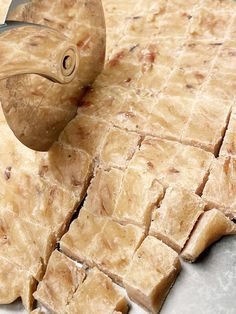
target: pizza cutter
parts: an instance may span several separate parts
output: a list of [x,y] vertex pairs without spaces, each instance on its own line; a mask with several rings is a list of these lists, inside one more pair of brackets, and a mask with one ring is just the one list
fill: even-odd
[[10,127],[18,139],[29,148],[39,151],[47,151],[56,140],[69,121],[75,117],[81,99],[87,87],[91,85],[102,70],[104,65],[106,36],[104,16],[101,0],[18,0],[13,1],[7,0],[0,0],[0,99],[5,117]]

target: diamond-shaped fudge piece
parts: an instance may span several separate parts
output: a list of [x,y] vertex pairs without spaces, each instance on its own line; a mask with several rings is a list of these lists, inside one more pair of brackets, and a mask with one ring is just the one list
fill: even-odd
[[[109,219],[100,233],[96,237],[92,242],[90,238],[89,241],[93,243],[91,245],[88,254],[95,264],[99,268],[103,271],[117,283],[122,284],[124,277],[126,273],[132,257],[135,251],[139,246],[144,237],[144,231],[140,228],[133,225],[129,225],[123,226]],[[79,238],[80,234],[78,233],[77,237]]]
[[84,205],[87,211],[97,216],[112,216],[117,200],[119,193],[123,177],[123,171],[118,169],[114,169],[106,170],[98,168],[95,174],[95,176],[92,180],[90,185],[87,191],[87,196],[85,200]]
[[[183,143],[199,147],[215,154],[216,155],[218,154],[222,139],[226,129],[231,109],[231,102],[225,102],[221,100],[200,97],[196,102],[194,106],[193,111],[184,131],[182,135],[182,141]],[[201,121],[201,123],[198,122]]]
[[140,141],[140,137],[138,134],[125,131],[121,130],[117,128],[112,128],[105,137],[104,143],[99,156],[100,161],[100,165],[107,168],[114,167],[121,168],[121,169],[126,167],[128,162],[132,157],[136,150]]
[[204,213],[197,224],[187,244],[181,254],[184,259],[193,263],[203,251],[209,246],[213,243],[218,240],[223,236],[236,234],[236,225],[231,221],[220,211],[216,209],[212,209]]
[[9,304],[16,300],[20,297],[22,301],[25,308],[29,311],[32,309],[33,304],[34,300],[32,295],[35,290],[37,286],[37,283],[33,276],[28,273],[27,270],[22,269],[12,261],[9,261],[3,257],[0,256],[0,261],[1,265],[0,270],[0,283],[1,281],[0,290],[0,304]]
[[219,209],[228,216],[234,220],[236,217],[236,159],[232,157],[220,157],[214,161],[210,173],[209,178],[204,189],[202,198],[206,201],[208,208],[215,208]]
[[126,276],[124,280],[124,285],[130,298],[134,301],[147,309],[151,313],[158,313],[170,289],[174,283],[177,276],[181,268],[180,262],[177,253],[166,245],[154,237],[148,236],[143,242],[133,257],[133,258]]
[[135,224],[143,228],[147,229],[150,224],[151,214],[154,207],[159,201],[163,195],[163,188],[154,175],[150,173],[145,173],[138,169],[132,168],[128,168],[124,176],[123,182],[121,186],[120,192],[115,209],[113,213],[113,218],[123,223],[130,223]]
[[236,157],[236,110],[234,109],[230,117],[229,125],[228,126],[225,136],[223,140],[223,144],[220,151],[220,156],[231,156]]
[[179,253],[183,248],[190,235],[190,234],[193,229],[195,224],[203,212],[205,205],[201,198],[188,190],[175,187],[175,188],[170,187],[166,191],[165,196],[162,202],[160,207],[155,209],[152,216],[152,220],[150,230],[150,234],[156,237],[171,247]]
[[59,313],[64,314],[66,309],[66,305],[70,302],[73,296],[76,291],[82,284],[84,280],[86,275],[84,270],[77,267],[75,263],[68,258],[63,254],[58,251],[54,251],[49,260],[46,272],[43,279],[39,284],[37,290],[34,294],[34,297],[43,304],[46,308],[55,313]]
[[134,168],[140,169],[140,168],[147,172],[153,173],[160,182],[162,184],[166,187],[176,185],[185,188],[187,188],[197,194],[201,193],[203,187],[205,183],[211,163],[214,157],[211,153],[203,151],[202,149],[197,148],[171,141],[147,137],[142,143],[140,150],[136,153],[130,163],[130,166]]
[[67,307],[64,313],[71,314],[89,314],[93,313],[102,314],[110,314],[117,310],[121,313],[126,314],[128,310],[128,306],[127,301],[115,285],[113,284],[111,279],[97,269],[95,268],[89,272],[87,277],[83,283],[76,292],[73,297],[71,301]]
[[89,253],[90,248],[96,236],[103,228],[106,221],[105,217],[99,217],[94,215],[90,213],[84,208],[82,208],[79,213],[79,217],[72,222],[70,226],[69,230],[62,238],[60,242],[60,247],[63,252],[70,257],[81,262],[85,262],[89,265],[93,266],[93,260],[91,260]]

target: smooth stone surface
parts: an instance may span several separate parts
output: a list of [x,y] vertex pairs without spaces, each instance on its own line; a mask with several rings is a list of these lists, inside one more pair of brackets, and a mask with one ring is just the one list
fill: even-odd
[[[174,286],[171,290],[163,307],[160,313],[163,314],[236,314],[236,236],[230,236],[222,239],[206,251],[202,257],[194,264],[182,263],[183,268]],[[0,306],[0,314],[13,314],[26,313],[19,301],[9,306]],[[130,314],[145,314],[146,312],[138,307],[137,305],[133,304]]]

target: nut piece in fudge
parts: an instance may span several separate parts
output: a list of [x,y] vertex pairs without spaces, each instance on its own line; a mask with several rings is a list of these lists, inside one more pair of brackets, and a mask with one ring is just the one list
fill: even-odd
[[150,234],[156,237],[171,247],[179,253],[183,248],[190,235],[191,232],[200,216],[203,212],[205,205],[201,198],[197,195],[193,193],[188,190],[175,187],[175,188],[170,187],[166,191],[165,196],[162,202],[160,207],[155,209],[153,213],[151,225],[150,230]]
[[71,301],[67,307],[64,313],[71,314],[110,314],[115,311],[119,311],[121,313],[126,314],[128,310],[128,306],[127,301],[109,277],[95,268],[88,272],[87,277],[83,283],[76,292],[73,297]]
[[[123,226],[113,221],[108,219],[108,220],[103,229],[96,237],[91,245],[88,253],[89,257],[93,260],[97,267],[103,271],[117,283],[122,285],[124,277],[126,273],[130,263],[132,257],[137,248],[138,248],[144,237],[144,231],[140,228],[133,225],[129,225]],[[78,233],[76,237],[80,237],[80,233]]]
[[68,258],[63,254],[58,251],[54,251],[50,258],[45,275],[42,281],[39,283],[37,291],[34,293],[34,297],[40,302],[48,309],[53,312],[58,313],[64,314],[66,310],[66,305],[69,303],[77,289],[79,288],[84,280],[86,275],[84,270],[77,267],[75,263]]
[[140,141],[140,136],[137,134],[128,132],[117,128],[112,128],[107,134],[105,138],[104,144],[101,150],[99,160],[100,158],[100,163],[103,167],[107,168],[114,167],[121,168],[121,169],[126,167],[128,162],[132,157],[136,150]]
[[161,309],[161,307],[181,268],[180,262],[177,253],[162,242],[152,236],[148,236],[143,242],[133,257],[130,267],[124,279],[124,285],[130,298],[134,301],[142,306],[152,313],[155,314]]
[[223,236],[236,234],[236,225],[231,221],[220,211],[216,209],[212,209],[204,213],[197,224],[190,238],[181,254],[184,259],[193,263],[203,251],[213,243],[218,240]]
[[33,276],[11,261],[7,261],[5,258],[0,256],[0,265],[1,263],[0,272],[0,304],[10,304],[16,300],[20,297],[22,301],[25,308],[29,311],[32,309],[33,304],[34,300],[32,295],[36,288],[37,283]]
[[139,170],[141,169],[129,168],[128,169],[125,174],[121,189],[113,215],[114,219],[122,223],[130,223],[135,224],[143,228],[147,229],[150,225],[151,215],[154,206],[158,204],[159,200],[163,197],[163,187],[158,181],[153,174],[149,173],[144,173]]
[[90,258],[89,254],[89,250],[94,240],[96,235],[101,231],[106,221],[106,219],[102,217],[96,216],[92,214],[84,208],[82,208],[79,213],[79,217],[72,222],[70,226],[69,230],[62,238],[60,242],[60,249],[67,255],[72,258],[81,262],[85,262],[89,265],[93,266],[93,262]]
[[203,192],[203,198],[206,202],[209,209],[216,208],[220,210],[224,213],[231,219],[236,219],[236,158],[228,156],[229,157],[220,157],[213,162],[209,177]]
[[118,169],[114,169],[106,170],[98,168],[95,174],[95,176],[92,180],[87,192],[87,196],[84,203],[86,210],[93,214],[97,216],[112,216],[119,193],[123,177],[123,172]]

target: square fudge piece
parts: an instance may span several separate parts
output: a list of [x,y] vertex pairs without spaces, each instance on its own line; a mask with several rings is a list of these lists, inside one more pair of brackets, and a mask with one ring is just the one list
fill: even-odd
[[86,115],[80,114],[68,124],[60,136],[60,142],[69,145],[73,148],[85,151],[87,153],[95,158],[100,151],[105,135],[108,130],[108,125],[104,122],[93,117],[88,116]]
[[111,314],[117,310],[122,314],[126,314],[128,311],[128,306],[127,301],[118,288],[113,284],[111,279],[97,269],[95,268],[88,272],[87,277],[81,286],[77,290],[68,306],[66,307],[66,311],[63,313],[72,314]]
[[171,186],[177,186],[189,189],[190,190],[197,194],[201,193],[203,187],[205,183],[211,163],[214,157],[211,153],[206,152],[198,148],[185,145],[176,142],[153,138],[151,137],[146,137],[142,144],[140,149],[134,156],[129,165],[134,168],[141,168],[143,171],[153,173],[160,182],[162,184],[166,187]]
[[235,40],[227,39],[222,43],[222,46],[219,52],[215,62],[214,69],[221,73],[233,73],[233,69],[235,69],[236,65],[236,51]]
[[113,218],[119,221],[119,222],[127,224],[128,223],[135,224],[145,229],[149,228],[151,218],[151,214],[154,206],[158,204],[160,200],[163,196],[163,187],[158,181],[153,174],[143,172],[138,169],[132,168],[128,168],[125,174],[115,209],[113,213]]
[[223,40],[227,30],[230,21],[232,17],[232,13],[230,12],[211,11],[211,9],[206,8],[202,7],[199,11],[193,18],[191,22],[190,27],[189,33],[191,34],[192,38],[196,39]]
[[57,251],[54,251],[49,260],[46,272],[43,279],[39,284],[37,290],[34,294],[34,297],[46,307],[46,308],[55,313],[65,313],[66,307],[71,300],[73,296],[76,291],[82,284],[86,276],[85,271],[82,269],[77,267],[75,263],[63,254]]
[[183,248],[190,235],[190,234],[193,229],[195,224],[203,212],[205,205],[201,198],[188,190],[175,187],[175,188],[170,187],[166,191],[165,196],[162,202],[160,207],[155,209],[153,213],[151,225],[150,230],[150,234],[156,237],[171,247],[179,253]]
[[97,216],[112,216],[117,200],[118,196],[120,192],[122,182],[124,174],[122,170],[116,169],[105,170],[98,168],[95,173],[95,175],[91,182],[91,183],[87,191],[87,196],[84,203],[86,210],[93,214]]
[[168,79],[165,90],[164,91],[167,96],[185,97],[191,99],[190,104],[194,102],[194,99],[197,94],[202,87],[206,82],[208,77],[208,73],[204,70],[184,68],[179,68],[175,70],[174,70]]
[[89,266],[93,266],[94,264],[90,257],[89,252],[90,247],[96,236],[101,231],[105,224],[106,220],[104,217],[99,217],[89,213],[84,207],[80,210],[79,217],[72,222],[70,226],[69,230],[62,238],[60,242],[60,248],[63,253],[76,260],[82,262],[86,262]]
[[0,250],[0,255],[10,262],[13,261],[23,270],[24,270],[37,280],[41,280],[44,269],[44,264],[46,264],[51,253],[53,251],[56,244],[56,238],[49,228],[35,224],[21,218],[11,210],[10,205],[1,199],[0,206],[1,225],[0,232],[0,239],[1,243]]
[[217,54],[219,49],[219,45],[213,41],[207,40],[196,40],[188,39],[184,45],[184,51],[181,57],[180,56],[179,67],[181,68],[198,71],[204,72],[210,69]]
[[106,168],[115,167],[122,169],[125,168],[135,152],[141,139],[139,135],[135,133],[131,133],[126,131],[121,130],[117,128],[112,128],[105,137],[104,143],[99,156],[100,164],[101,165]]
[[206,98],[199,96],[199,99],[196,100],[192,113],[184,130],[181,141],[186,144],[196,146],[213,153],[217,155],[227,126],[231,109],[231,102],[226,102],[221,100]]
[[0,283],[1,281],[0,290],[0,304],[9,304],[21,297],[23,305],[27,311],[31,310],[34,302],[33,293],[36,289],[37,285],[37,282],[34,277],[27,272],[27,270],[21,270],[23,269],[13,262],[13,260],[9,261],[4,257],[0,257],[0,265],[1,263],[0,272]]
[[190,99],[186,98],[172,97],[164,95],[158,99],[152,110],[152,111],[145,127],[145,132],[154,136],[161,138],[172,140],[176,140],[180,141],[183,130],[189,119],[191,113],[192,103]]
[[[88,254],[95,264],[100,269],[110,277],[117,283],[122,285],[124,277],[126,273],[132,257],[136,249],[138,248],[144,237],[144,231],[140,228],[133,225],[129,225],[123,226],[111,220],[108,220],[100,233],[96,237],[92,242]],[[79,233],[76,237],[80,237]]]
[[193,263],[203,251],[209,246],[213,243],[218,240],[223,236],[236,234],[236,225],[231,221],[220,211],[216,209],[212,209],[204,213],[197,224],[187,244],[181,254],[184,259]]
[[177,276],[181,268],[180,262],[178,256],[178,254],[166,245],[154,237],[148,236],[143,242],[133,257],[133,258],[126,276],[124,280],[124,285],[130,298],[137,303],[144,307],[149,311],[154,314],[158,313],[170,289],[174,283]]
[[[81,102],[81,104],[78,110],[78,118],[82,114],[92,117],[95,117],[95,119],[100,119],[104,121],[104,123],[109,122],[115,114],[117,114],[120,110],[120,108],[124,101],[126,89],[125,89],[120,86],[103,86],[102,78],[98,77],[93,88],[87,93]],[[96,133],[94,138],[97,138]],[[95,148],[91,147],[92,151]],[[96,131],[94,128],[93,132],[95,132]]]
[[18,172],[14,172],[12,168],[10,176],[1,186],[1,192],[4,198],[5,203],[11,208],[11,210],[22,218],[27,220],[35,224],[46,227],[55,233],[56,237],[60,238],[66,228],[80,201],[79,194],[77,199],[72,192],[69,192],[62,188],[55,182],[43,179],[39,176],[22,171]]
[[234,108],[233,111],[230,117],[230,120],[228,126],[223,142],[220,152],[220,156],[231,156],[236,157],[236,111]]
[[78,199],[83,198],[86,189],[89,181],[92,175],[93,169],[93,164],[92,157],[85,151],[66,146],[61,143],[55,143],[51,148],[48,153],[46,157],[42,158],[39,157],[39,166],[38,173],[40,177],[56,184],[66,190],[72,195],[72,191]]
[[209,209],[214,208],[220,209],[224,213],[230,218],[235,219],[236,217],[236,159],[232,157],[221,157],[214,160],[210,173],[210,175],[203,192],[203,198],[206,202]]
[[152,109],[155,103],[155,98],[150,95],[143,96],[142,94],[138,95],[135,91],[130,90],[126,95],[125,102],[121,105],[120,110],[116,113],[112,119],[112,123],[116,126],[122,129],[126,129],[130,131],[139,131],[139,134],[143,132],[148,119]]

